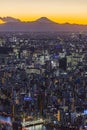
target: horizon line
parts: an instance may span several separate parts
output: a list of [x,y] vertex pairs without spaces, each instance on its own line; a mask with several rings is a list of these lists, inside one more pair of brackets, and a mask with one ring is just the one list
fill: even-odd
[[[45,16],[43,16],[36,18],[33,20],[23,20],[20,18],[18,18],[10,16],[6,16],[4,17],[0,17],[0,22],[1,20],[0,25],[3,24],[10,22],[8,21],[10,20],[6,21],[2,19],[11,18],[14,20],[11,22],[22,22],[23,23],[34,22],[42,18],[44,18],[48,19],[48,20],[53,22],[57,24],[65,24],[78,25],[83,25],[83,26],[87,25],[87,23],[81,23],[71,22],[65,21],[67,22],[59,22]],[[19,21],[16,21],[17,20]],[[1,24],[1,22],[2,22],[2,23]]]

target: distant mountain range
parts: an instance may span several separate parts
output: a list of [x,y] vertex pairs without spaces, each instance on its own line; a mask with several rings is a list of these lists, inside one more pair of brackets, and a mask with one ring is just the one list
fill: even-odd
[[71,24],[68,23],[62,24],[57,23],[52,21],[45,17],[40,17],[42,18],[35,20],[37,21],[29,22],[23,22],[18,19],[17,19],[10,17],[3,17],[5,18],[0,17],[0,21],[1,20],[5,22],[4,24],[0,24],[0,32],[5,31],[12,32],[10,31],[15,32],[13,31],[17,32],[15,31],[31,32],[47,32],[54,31],[52,32],[59,31],[66,31],[66,32],[70,31],[74,32],[79,31],[87,31],[87,25]]

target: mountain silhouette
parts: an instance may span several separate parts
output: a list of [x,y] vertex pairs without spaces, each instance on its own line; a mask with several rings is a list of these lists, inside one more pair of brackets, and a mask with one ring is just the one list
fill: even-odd
[[36,20],[37,21],[27,22],[23,22],[18,19],[17,19],[10,17],[3,17],[5,18],[0,17],[1,20],[5,22],[4,24],[0,24],[0,32],[5,31],[10,32],[8,31],[12,32],[10,31],[14,32],[14,31],[16,32],[17,31],[21,32],[19,31],[28,32],[47,32],[54,31],[52,32],[59,31],[66,31],[66,32],[70,31],[74,32],[79,31],[87,31],[87,25],[71,24],[67,23],[61,24],[54,22],[49,19],[45,17],[42,17]]
[[38,19],[34,22],[45,23],[50,23],[48,24],[52,23],[56,23],[52,21],[46,17],[42,17]]

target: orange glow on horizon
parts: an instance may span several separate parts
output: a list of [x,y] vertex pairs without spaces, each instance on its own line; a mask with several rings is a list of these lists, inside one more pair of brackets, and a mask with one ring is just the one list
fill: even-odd
[[[30,21],[34,21],[41,17],[46,17],[51,20],[58,23],[69,23],[74,24],[72,23],[79,24],[86,24],[87,26],[87,0],[0,0],[0,17],[5,17],[10,16],[14,18],[20,19],[22,21],[26,21],[24,22]],[[1,20],[0,23],[2,23]]]
[[[87,25],[87,18],[85,18],[85,16],[80,17],[74,16],[62,16],[64,15],[56,16],[52,16],[54,17],[47,15],[49,16],[46,16],[48,19],[56,23],[62,24],[66,23],[75,24]],[[22,22],[31,22],[35,21],[40,18],[43,17],[45,17],[45,15],[41,16],[42,15],[38,16],[40,15],[30,16],[24,16],[26,15],[21,16],[23,15],[19,16],[14,15],[14,16],[11,17],[17,19],[18,19]],[[4,24],[5,22],[1,20],[0,19],[0,24]],[[8,16],[4,16],[2,17],[6,17]]]
[[[47,17],[48,19],[54,22],[62,24],[67,23],[74,24],[78,24],[87,25],[87,18],[80,18],[76,17],[78,18],[74,17],[58,17],[60,18],[56,17]],[[31,22],[35,21],[40,18],[42,17],[46,17],[44,16],[38,16],[36,17],[30,17],[24,18],[26,17],[22,17],[19,19],[23,22]]]

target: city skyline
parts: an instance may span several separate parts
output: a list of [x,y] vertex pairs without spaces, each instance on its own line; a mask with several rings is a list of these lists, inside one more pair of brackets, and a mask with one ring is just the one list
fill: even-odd
[[[60,23],[67,23],[83,24],[87,24],[87,17],[86,19],[87,11],[87,0],[78,0],[80,1],[72,0],[54,0],[0,0],[0,6],[1,4],[0,11],[0,17],[6,17],[8,16],[16,18],[21,20],[22,21],[34,21],[39,18],[42,17],[46,17],[50,19],[55,22]],[[1,21],[0,19],[0,23],[3,23],[2,19]]]

